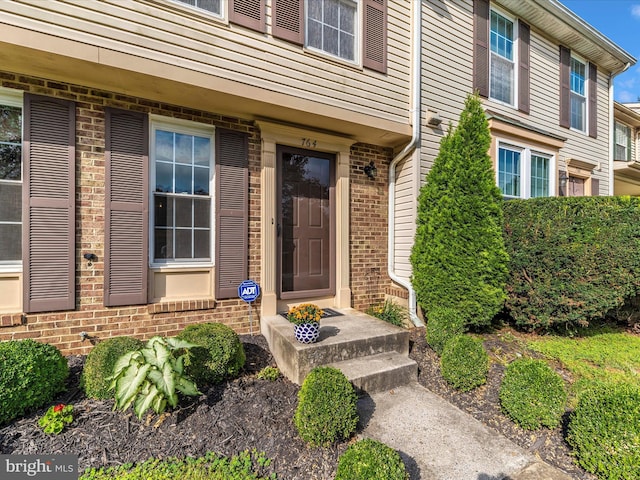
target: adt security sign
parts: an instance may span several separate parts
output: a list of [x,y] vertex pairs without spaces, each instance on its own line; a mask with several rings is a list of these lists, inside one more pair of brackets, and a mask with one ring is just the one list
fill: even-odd
[[255,301],[259,297],[260,293],[260,289],[259,285],[255,282],[251,280],[245,280],[239,285],[238,290],[238,296],[244,301],[249,303]]

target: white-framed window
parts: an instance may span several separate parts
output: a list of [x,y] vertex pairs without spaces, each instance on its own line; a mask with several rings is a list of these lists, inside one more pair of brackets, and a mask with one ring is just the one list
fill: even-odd
[[306,0],[305,11],[305,46],[311,49],[321,51],[340,59],[355,63],[359,61],[357,56],[358,46],[359,17],[357,0]]
[[552,174],[555,170],[555,161],[553,155],[535,150],[528,147],[524,147],[502,142],[498,143],[496,176],[498,186],[505,197],[510,198],[530,198],[551,196],[555,189],[555,178]]
[[14,270],[22,265],[22,189],[23,185],[22,170],[23,106],[22,93],[0,88],[0,270]]
[[178,121],[156,117],[151,120],[150,177],[151,192],[150,225],[150,256],[152,265],[187,265],[202,264],[211,265],[213,261],[213,218],[214,136],[214,128],[193,122]]
[[502,14],[492,9],[490,17],[490,78],[489,95],[491,99],[496,100],[511,105],[515,105],[516,79],[516,42],[517,34],[516,30],[517,26],[516,22]]
[[222,17],[224,13],[223,10],[223,0],[172,0],[175,2],[188,5],[196,8],[202,10],[204,10],[218,17]]
[[570,127],[582,132],[586,132],[587,124],[587,80],[588,76],[587,64],[576,57],[572,56],[570,62]]
[[618,160],[627,161],[631,160],[631,138],[632,132],[631,127],[615,120],[614,145],[614,160]]

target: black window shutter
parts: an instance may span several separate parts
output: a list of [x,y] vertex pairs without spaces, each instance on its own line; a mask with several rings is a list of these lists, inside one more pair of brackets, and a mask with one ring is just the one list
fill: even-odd
[[216,129],[216,178],[215,182],[216,214],[215,236],[216,240],[215,257],[215,291],[216,299],[235,298],[239,295],[237,289],[241,282],[247,279],[248,271],[248,159],[248,136],[243,133],[220,129]]
[[278,38],[300,45],[304,44],[304,0],[272,0],[272,33],[274,37]]
[[143,304],[147,303],[148,250],[148,198],[149,194],[148,167],[148,117],[142,113],[108,108],[105,111],[105,187],[106,193],[104,280],[104,305],[111,306]]
[[363,6],[364,10],[363,47],[363,66],[382,73],[386,73],[387,67],[387,4],[386,0],[364,0]]
[[594,196],[600,196],[599,185],[601,180],[593,178],[591,180],[591,195]]
[[518,87],[518,107],[519,111],[529,114],[530,112],[530,26],[519,19],[518,27],[519,37],[519,64]]
[[26,94],[24,105],[23,225],[23,276],[24,280],[23,305],[24,311],[29,313],[75,309],[75,103],[66,100]]
[[559,124],[561,127],[570,128],[570,63],[571,53],[569,49],[561,45],[559,48],[560,66],[559,64],[560,82],[560,99]]
[[589,114],[589,124],[588,126],[589,136],[593,138],[597,138],[597,94],[598,96],[597,87],[597,66],[589,61],[588,97],[589,96],[588,102],[589,104],[588,108]]
[[474,0],[474,6],[473,10],[474,20],[474,78],[474,89],[481,97],[488,98],[489,94],[489,26],[490,4],[489,0]]
[[266,32],[265,6],[265,0],[229,0],[229,21],[236,24],[261,32]]

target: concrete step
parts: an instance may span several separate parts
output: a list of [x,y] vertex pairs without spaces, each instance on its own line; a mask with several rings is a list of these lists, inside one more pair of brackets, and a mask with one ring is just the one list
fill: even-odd
[[391,390],[397,387],[417,381],[417,363],[406,355],[395,352],[386,352],[378,354],[333,363],[328,365],[340,369],[356,388],[370,393],[374,393]]
[[316,343],[308,345],[298,342],[294,336],[293,325],[281,316],[265,317],[261,319],[261,331],[267,340],[271,351],[281,372],[293,382],[300,385],[310,370],[317,366],[332,364],[358,358],[392,352],[396,352],[401,355],[408,356],[409,342],[409,332],[405,329],[395,326],[352,309],[346,309],[344,315],[322,319],[320,323],[320,337]]

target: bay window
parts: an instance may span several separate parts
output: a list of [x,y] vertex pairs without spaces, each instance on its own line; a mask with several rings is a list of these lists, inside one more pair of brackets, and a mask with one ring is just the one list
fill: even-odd
[[553,169],[553,156],[543,153],[537,152],[529,148],[521,147],[504,143],[500,143],[498,150],[497,169],[497,183],[503,195],[508,198],[523,198],[546,197],[551,195],[553,179],[551,173]]

